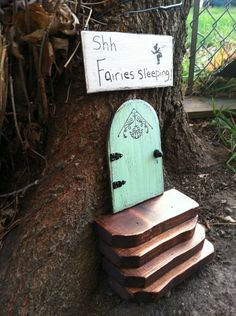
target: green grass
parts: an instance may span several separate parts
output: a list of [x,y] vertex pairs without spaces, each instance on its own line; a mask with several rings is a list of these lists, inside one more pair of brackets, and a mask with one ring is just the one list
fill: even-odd
[[[203,35],[204,39],[200,36],[198,36],[197,47],[204,45],[208,50],[201,48],[197,51],[196,58],[196,64],[200,69],[204,69],[207,64],[212,61],[211,55],[213,55],[217,52],[220,47],[222,39],[221,37],[226,38],[225,43],[226,50],[229,54],[229,57],[236,49],[236,33],[235,29],[229,37],[228,35],[233,30],[234,22],[227,12],[224,15],[225,8],[216,7],[210,8],[208,9],[214,18],[214,20],[211,16],[204,8],[200,9],[198,32]],[[192,30],[190,24],[193,18],[193,9],[191,9],[187,19],[187,30],[188,30],[186,43],[187,53],[184,58],[183,63],[183,69],[182,74],[184,86],[185,86],[188,78],[189,60],[191,41],[191,34]],[[201,79],[195,82],[194,89],[194,93],[202,93],[202,87],[205,87],[207,82],[211,79],[211,71],[208,67],[201,74]],[[236,21],[236,7],[230,7],[229,12]],[[214,22],[220,17],[221,17],[217,24],[217,31],[211,32]],[[218,31],[221,35],[219,37]],[[211,91],[208,89],[207,93]],[[220,52],[223,53],[223,50]]]
[[[227,37],[230,32],[233,28],[234,23],[228,13],[224,13],[225,8],[218,8],[214,7],[208,9],[213,16],[216,20],[221,17],[217,23],[217,29],[224,38]],[[201,9],[199,19],[199,27],[198,29],[199,33],[205,36],[211,31],[213,23],[215,22],[206,10]],[[205,40],[205,45],[208,47],[214,46],[218,46],[221,39],[217,32],[213,31]],[[193,18],[193,9],[191,9],[187,19],[188,32],[187,41],[187,49],[191,44],[191,29],[190,24]],[[232,43],[236,41],[236,31],[234,31],[227,40]],[[232,7],[228,10],[233,17],[236,21],[236,7]],[[198,46],[200,42],[200,38],[198,44]],[[221,18],[222,13],[223,15]]]
[[225,108],[223,109],[217,109],[213,101],[213,109],[214,117],[213,124],[216,128],[218,137],[222,142],[229,150],[230,152],[230,156],[226,163],[227,167],[231,169],[232,171],[236,172],[236,111]]

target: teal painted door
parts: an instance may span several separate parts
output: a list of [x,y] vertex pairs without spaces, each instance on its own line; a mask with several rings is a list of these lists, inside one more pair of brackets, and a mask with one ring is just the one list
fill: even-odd
[[155,196],[162,194],[164,190],[161,144],[159,122],[155,111],[147,102],[140,100],[131,100],[124,103],[117,111],[113,119],[109,134],[108,145],[108,155],[111,183],[111,187],[113,207],[113,212],[117,212],[137,204]]

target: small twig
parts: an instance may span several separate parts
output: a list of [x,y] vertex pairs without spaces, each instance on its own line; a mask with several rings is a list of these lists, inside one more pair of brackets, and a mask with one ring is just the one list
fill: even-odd
[[[217,219],[222,220],[227,223],[228,222],[229,222],[227,219],[222,216],[215,216]],[[230,222],[233,223],[234,223],[234,222]],[[236,222],[235,222],[235,223],[236,223]]]
[[53,15],[49,24],[45,30],[43,35],[40,47],[39,64],[39,73],[41,74],[42,61],[43,55],[43,51],[46,39],[54,22],[58,8],[61,2],[61,0],[57,0],[57,1],[53,9],[54,14]]
[[23,69],[22,61],[20,58],[18,61],[20,75],[22,87],[23,92],[25,96],[26,101],[28,108],[28,115],[29,123],[31,123],[31,118],[30,107],[30,103],[28,94],[25,82],[24,70]]
[[73,52],[70,57],[64,65],[64,68],[68,68],[67,67],[71,61],[74,56],[80,45],[80,41],[79,41],[76,46]]
[[217,223],[211,223],[210,226],[226,226],[231,225],[236,226],[236,223],[229,222],[225,223],[227,222],[222,223],[224,222],[221,222]]
[[110,0],[104,0],[102,1],[90,3],[86,3],[82,2],[82,5],[87,5],[85,6],[90,5],[92,6],[93,5],[98,5],[103,4],[109,1]]
[[175,8],[180,7],[183,5],[182,1],[180,2],[175,4],[164,6],[154,7],[142,9],[136,10],[132,10],[124,12],[122,15],[135,14],[140,13],[144,13],[154,11],[163,10],[167,10]]
[[88,7],[84,5],[81,6],[85,8],[85,9],[89,10],[89,14],[84,27],[84,30],[87,29],[88,25],[89,22],[92,14],[92,10],[93,12],[92,8]]
[[16,202],[14,200],[12,201],[6,205],[1,208],[0,211],[0,212],[5,210],[6,209],[7,209],[14,203]]
[[38,83],[41,94],[42,101],[44,113],[42,114],[44,114],[44,118],[43,123],[47,123],[48,119],[48,100],[46,90],[45,82],[44,78],[38,78]]
[[98,19],[91,18],[91,20],[90,18],[91,22],[99,24],[105,26],[107,26],[107,23],[102,22],[97,20]]
[[24,192],[33,186],[38,185],[40,181],[39,179],[38,179],[33,182],[34,183],[29,184],[26,186],[22,188],[9,193],[4,194],[0,195],[0,198],[3,198],[11,196],[17,195],[23,192]]
[[45,83],[44,79],[42,75],[42,70],[41,72],[43,57],[43,52],[45,44],[45,42],[55,19],[58,8],[61,2],[61,0],[57,0],[57,1],[53,9],[54,14],[49,24],[44,32],[41,43],[40,48],[39,58],[36,58],[36,51],[33,47],[34,51],[34,57],[36,66],[38,63],[37,75],[38,73],[38,81],[39,87],[41,94],[42,101],[44,112],[44,122],[45,124],[48,120],[48,101],[46,91]]
[[[16,211],[15,215],[18,213],[19,199],[17,195],[14,197],[15,199],[14,203],[15,201],[14,205],[15,203],[15,211]],[[15,218],[15,216],[13,217]]]
[[204,222],[208,230],[211,230],[211,228],[209,223],[206,219]]
[[43,35],[42,37],[41,46],[40,44],[39,60],[38,71],[40,76],[42,77],[42,67],[43,55],[43,51],[45,46],[45,42],[47,37],[47,31],[45,30]]
[[19,225],[21,220],[19,219],[15,221],[8,227],[6,228],[8,229],[1,234],[0,235],[0,240],[1,240],[13,229]]
[[30,148],[31,152],[32,152],[38,156],[45,161],[45,166],[44,170],[47,169],[47,159],[42,155],[36,151],[34,149]]
[[69,100],[71,87],[71,81],[70,81],[67,91],[67,93],[65,103],[67,104]]
[[[91,22],[106,26],[108,24],[106,23],[105,23],[93,18],[90,18]],[[86,17],[86,15],[82,13],[80,14],[85,17]]]
[[17,134],[18,137],[22,145],[22,147],[24,147],[24,143],[22,138],[21,135],[20,130],[18,124],[16,112],[15,102],[14,98],[13,81],[12,76],[10,76],[10,88],[11,100],[13,112],[14,121]]

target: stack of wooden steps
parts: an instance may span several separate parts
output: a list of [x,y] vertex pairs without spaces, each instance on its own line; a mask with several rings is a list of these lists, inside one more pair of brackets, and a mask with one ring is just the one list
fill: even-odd
[[190,198],[176,190],[173,189],[166,192],[161,196],[142,203],[120,213],[106,216],[96,221],[96,225],[100,238],[100,250],[104,256],[103,261],[103,267],[109,276],[109,281],[112,288],[123,298],[128,300],[147,301],[158,298],[171,288],[183,280],[202,265],[212,258],[214,251],[214,247],[209,241],[205,239],[205,231],[203,227],[197,223],[198,215],[198,204]]

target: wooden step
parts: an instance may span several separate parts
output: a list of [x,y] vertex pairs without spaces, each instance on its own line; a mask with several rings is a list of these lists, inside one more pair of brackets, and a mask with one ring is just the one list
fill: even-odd
[[214,248],[212,244],[207,240],[205,240],[203,247],[200,251],[193,256],[164,275],[156,281],[144,289],[140,288],[128,288],[121,285],[116,281],[114,279],[110,278],[109,282],[114,291],[122,298],[128,300],[133,300],[143,302],[151,301],[160,297],[164,294],[171,288],[177,285],[184,280],[201,266],[211,260],[214,254]]
[[[212,98],[209,98],[201,96],[192,96],[188,97],[185,97],[183,102],[184,108],[190,118],[203,118],[214,117],[213,108],[213,102]],[[228,97],[226,98],[214,98],[214,105],[217,109],[228,108],[226,109],[236,110],[236,99],[231,99]]]
[[118,267],[125,268],[135,268],[139,267],[152,259],[157,256],[180,243],[185,241],[189,239],[193,236],[194,230],[197,224],[198,216],[179,225],[176,227],[169,230],[138,246],[130,248],[115,248],[108,245],[100,239],[100,250],[105,257],[112,263]]
[[137,246],[170,229],[182,223],[195,217],[198,212],[198,203],[182,193],[172,188],[171,190],[167,191],[161,196],[154,198],[114,215],[109,215],[95,221],[99,235],[105,242],[114,247],[127,248]]
[[159,278],[164,274],[168,272],[175,267],[188,259],[201,250],[205,239],[205,230],[202,225],[197,224],[197,225],[192,238],[170,249],[138,268],[126,269],[120,269],[115,266],[106,259],[104,257],[103,264],[103,268],[111,277],[115,279],[121,284],[128,287],[147,287]]

